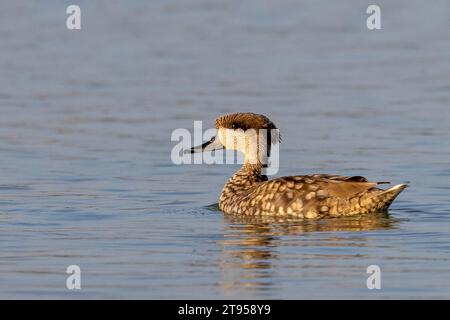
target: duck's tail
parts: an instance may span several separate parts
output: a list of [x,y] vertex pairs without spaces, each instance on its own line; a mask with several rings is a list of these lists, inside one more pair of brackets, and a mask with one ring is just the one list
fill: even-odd
[[400,184],[383,191],[382,191],[371,196],[372,203],[375,204],[376,208],[381,211],[387,210],[392,203],[395,199],[408,185],[404,184]]

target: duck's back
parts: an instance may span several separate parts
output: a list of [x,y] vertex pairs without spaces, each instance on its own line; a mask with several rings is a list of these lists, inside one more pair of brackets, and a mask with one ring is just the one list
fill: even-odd
[[220,207],[225,213],[235,214],[256,215],[287,216],[287,215],[305,218],[312,218],[346,216],[386,211],[389,206],[398,194],[407,186],[399,185],[387,190],[382,190],[376,187],[378,183],[369,181],[363,177],[357,176],[352,177],[321,174],[322,175],[291,176],[283,177],[268,181],[257,182],[245,188],[233,188],[231,181],[225,186],[221,196]]

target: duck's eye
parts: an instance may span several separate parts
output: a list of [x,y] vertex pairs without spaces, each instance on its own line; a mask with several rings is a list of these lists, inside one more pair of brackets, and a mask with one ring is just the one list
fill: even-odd
[[233,123],[232,125],[232,129],[236,129],[240,127],[239,126],[237,123]]

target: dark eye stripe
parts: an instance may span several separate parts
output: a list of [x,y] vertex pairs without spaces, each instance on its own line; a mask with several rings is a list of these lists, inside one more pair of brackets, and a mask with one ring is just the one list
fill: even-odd
[[250,128],[249,126],[244,123],[245,124],[239,123],[232,123],[231,128],[234,129],[241,129],[245,131]]

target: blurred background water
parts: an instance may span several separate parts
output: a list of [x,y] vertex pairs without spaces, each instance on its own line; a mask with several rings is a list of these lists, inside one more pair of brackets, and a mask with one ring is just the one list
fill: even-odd
[[[75,1],[82,9],[82,31],[66,30],[66,7],[74,1],[19,1],[0,1],[0,298],[208,298],[450,298],[450,3],[446,1],[377,1],[382,13],[382,30],[369,31],[366,27],[368,1],[203,0],[175,1]],[[258,221],[223,216],[214,206],[224,182],[237,169],[237,165],[172,165],[170,133],[177,128],[192,129],[194,120],[204,120],[207,128],[219,114],[237,111],[250,111],[266,114],[279,126],[283,135],[280,175],[316,173],[363,175],[374,180],[389,180],[412,185],[394,202],[389,216],[300,222]],[[82,272],[82,291],[68,291],[65,286],[67,265],[80,265]],[[366,267],[372,264],[381,266],[382,290],[366,289]]]

